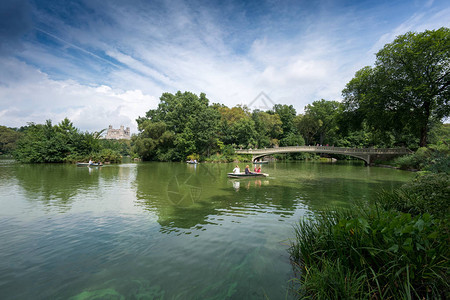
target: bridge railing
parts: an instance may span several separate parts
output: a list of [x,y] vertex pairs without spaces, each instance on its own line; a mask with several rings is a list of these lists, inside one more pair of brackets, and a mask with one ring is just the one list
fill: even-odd
[[343,147],[323,146],[289,146],[285,147],[268,148],[260,149],[236,149],[234,152],[244,154],[261,154],[265,153],[288,152],[304,151],[309,152],[325,152],[341,154],[351,153],[353,154],[357,153],[364,154],[407,154],[411,152],[411,151],[405,148],[347,148]]

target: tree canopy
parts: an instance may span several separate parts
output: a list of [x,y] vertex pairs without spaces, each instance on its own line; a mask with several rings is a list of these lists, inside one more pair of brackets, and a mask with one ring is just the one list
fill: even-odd
[[249,148],[267,147],[277,145],[304,145],[303,138],[293,125],[296,113],[292,105],[275,105],[273,109],[265,112],[259,110],[251,111],[245,106],[237,105],[231,108],[224,105],[216,104],[209,105],[209,101],[203,93],[198,96],[192,93],[179,91],[175,94],[165,93],[160,97],[160,102],[157,108],[149,110],[145,116],[137,119],[139,132],[133,139],[133,150],[145,160],[183,160],[188,157],[195,157],[199,156],[206,157],[214,153],[225,152],[229,153],[231,149],[238,147]]
[[8,154],[12,153],[15,149],[17,140],[21,137],[21,133],[16,130],[9,128],[5,126],[0,126],[0,154],[4,154],[2,153]]
[[358,71],[343,91],[345,110],[348,119],[353,119],[353,124],[361,128],[365,122],[370,128],[386,132],[390,131],[397,140],[406,144],[405,140],[401,141],[400,136],[406,137],[413,136],[417,138],[420,146],[426,146],[428,132],[433,123],[439,122],[449,116],[450,110],[449,102],[450,96],[450,31],[447,27],[436,30],[430,30],[420,33],[409,32],[396,38],[393,42],[385,45],[376,55],[375,67],[366,67]]
[[30,123],[23,130],[23,134],[17,142],[17,147],[13,153],[15,158],[21,162],[32,163],[51,163],[70,162],[80,160],[85,160],[92,158],[96,160],[116,162],[121,160],[120,153],[117,149],[111,149],[111,143],[107,141],[103,146],[103,141],[99,140],[99,133],[80,132],[69,119],[66,118],[56,125],[53,125],[51,120],[47,120],[45,124],[38,124]]

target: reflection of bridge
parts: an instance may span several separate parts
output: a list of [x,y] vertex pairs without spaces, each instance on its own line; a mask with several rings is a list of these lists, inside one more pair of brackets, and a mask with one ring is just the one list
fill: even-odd
[[258,158],[268,155],[282,153],[292,153],[303,152],[327,154],[335,154],[346,155],[358,158],[365,161],[369,165],[375,159],[382,159],[409,154],[412,152],[405,148],[384,148],[386,149],[378,148],[350,148],[327,146],[290,146],[288,147],[282,147],[259,149],[252,149],[234,150],[238,154],[248,154],[252,155],[252,161]]

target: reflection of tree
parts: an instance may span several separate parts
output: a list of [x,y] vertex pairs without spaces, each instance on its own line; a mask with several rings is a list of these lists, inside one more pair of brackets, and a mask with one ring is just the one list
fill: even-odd
[[[390,170],[376,169],[380,175],[370,174],[370,169],[351,165],[333,165],[318,163],[303,163],[275,164],[266,171],[272,176],[262,179],[258,178],[244,179],[228,179],[225,174],[234,166],[226,164],[201,164],[196,167],[182,164],[154,163],[147,163],[138,165],[136,181],[137,199],[144,208],[155,212],[164,231],[177,231],[181,229],[188,229],[215,222],[219,216],[249,216],[255,214],[274,214],[283,217],[293,216],[298,207],[312,212],[321,211],[326,207],[347,206],[354,205],[355,202],[368,200],[375,197],[377,192],[383,188],[391,188],[400,184],[402,180],[396,181],[394,173]],[[170,193],[171,184],[176,183],[179,174],[181,179],[178,183],[187,182],[179,192],[179,198],[169,198],[177,193]],[[192,189],[200,193],[193,198]]]
[[207,224],[207,216],[214,213],[214,208],[203,194],[204,191],[197,175],[202,174],[201,168],[192,168],[183,164],[170,163],[143,163],[138,166],[136,180],[137,194],[136,196],[140,205],[151,211],[155,211],[158,216],[158,222],[167,230],[171,231],[177,228],[190,228],[200,224]]
[[139,164],[137,169],[136,186],[138,203],[146,209],[151,211],[155,211],[158,217],[158,221],[165,231],[175,231],[197,227],[211,222],[216,216],[225,215],[235,215],[252,214],[256,212],[293,215],[299,196],[299,188],[291,188],[283,186],[271,185],[268,180],[262,179],[238,180],[240,188],[237,192],[233,187],[233,182],[225,176],[230,165],[216,165],[202,164],[195,168],[181,164],[155,163]]
[[96,169],[90,170],[86,167],[77,167],[73,165],[51,164],[47,164],[31,165],[26,164],[22,165],[16,165],[15,169],[15,173],[20,185],[26,193],[28,201],[38,201],[48,207],[57,207],[66,210],[70,209],[73,198],[80,192],[84,192],[89,191],[92,187],[98,188],[100,170]]
[[315,212],[324,210],[325,208],[346,207],[350,207],[360,202],[375,199],[379,191],[383,189],[393,189],[401,185],[406,178],[410,177],[408,173],[398,173],[390,169],[376,168],[373,169],[362,167],[362,163],[358,162],[351,163],[343,162],[332,165],[327,163],[294,163],[283,165],[283,171],[285,178],[282,179],[285,185],[296,186],[299,192],[300,201],[307,210]]
[[376,198],[380,191],[384,189],[392,190],[404,183],[403,181],[399,180],[397,181],[392,178],[386,178],[386,180],[380,180],[369,181],[365,178],[359,179],[349,178],[323,177],[319,179],[313,179],[305,182],[304,192],[305,196],[302,201],[308,208],[309,210],[317,212],[326,209],[340,207],[345,207],[349,208],[356,205],[371,201]]

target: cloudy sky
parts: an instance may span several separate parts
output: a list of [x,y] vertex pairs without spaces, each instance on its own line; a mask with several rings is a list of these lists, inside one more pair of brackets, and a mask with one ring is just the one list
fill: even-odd
[[[117,128],[122,125],[131,127],[133,133],[137,132],[135,118],[156,107],[163,92],[190,91],[197,94],[205,92],[210,101],[232,106],[243,103],[257,109],[276,103],[293,105],[300,114],[305,105],[319,99],[341,100],[341,91],[357,70],[374,63],[376,52],[399,35],[407,32],[450,27],[450,5],[448,0],[373,0],[347,1],[342,0],[252,1],[99,0],[60,0],[0,0],[0,125],[19,127],[29,122],[42,123],[49,118],[56,124],[66,116],[81,130],[95,131],[105,128],[110,124]],[[262,93],[269,98],[257,98]]]

